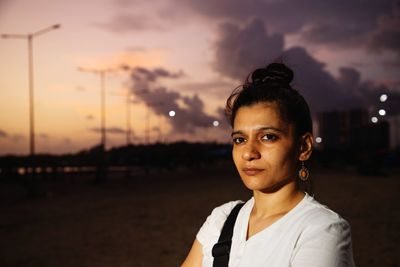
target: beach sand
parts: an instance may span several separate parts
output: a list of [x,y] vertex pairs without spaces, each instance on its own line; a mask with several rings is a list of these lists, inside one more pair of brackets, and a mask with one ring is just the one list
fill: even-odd
[[[230,162],[209,166],[203,166],[190,169],[181,168],[172,172],[162,171],[153,171],[148,175],[138,173],[129,178],[121,174],[111,174],[106,184],[92,185],[93,176],[69,175],[53,180],[42,181],[40,187],[44,195],[36,199],[27,199],[23,188],[16,184],[10,183],[0,183],[0,266],[61,266],[93,266],[97,267],[114,266],[179,266],[188,252],[198,230],[213,208],[227,201],[239,199],[246,200],[251,197],[251,192],[245,189]],[[354,256],[357,266],[368,266],[391,267],[400,266],[400,256],[396,248],[400,242],[400,176],[392,175],[384,177],[365,177],[357,175],[354,170],[311,170],[317,200],[333,209],[350,222],[352,228]]]

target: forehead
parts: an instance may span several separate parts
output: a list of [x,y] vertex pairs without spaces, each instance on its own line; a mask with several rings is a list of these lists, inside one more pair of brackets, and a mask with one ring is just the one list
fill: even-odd
[[275,127],[284,130],[288,130],[293,127],[293,126],[283,119],[280,113],[280,111],[277,103],[273,102],[267,102],[263,103],[258,103],[248,106],[243,106],[238,109],[234,122],[234,130],[242,130],[251,129],[255,128],[268,126],[269,127]]

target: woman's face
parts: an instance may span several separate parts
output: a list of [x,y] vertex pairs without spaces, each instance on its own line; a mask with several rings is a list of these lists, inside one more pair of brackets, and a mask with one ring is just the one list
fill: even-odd
[[300,145],[295,135],[295,130],[293,125],[288,123],[281,119],[277,104],[273,102],[265,102],[239,108],[234,119],[234,127],[232,135],[233,145],[233,159],[237,169],[246,187],[252,190],[268,192],[276,191],[289,182],[295,181],[297,164],[299,159]]

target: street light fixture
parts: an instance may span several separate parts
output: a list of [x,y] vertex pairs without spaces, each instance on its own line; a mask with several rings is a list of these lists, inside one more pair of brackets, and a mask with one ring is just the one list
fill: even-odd
[[172,111],[168,111],[170,112],[168,113],[170,117],[174,117],[176,114],[177,113],[173,110],[170,110]]
[[11,39],[24,39],[28,41],[28,66],[29,72],[28,70],[29,76],[29,107],[30,129],[30,156],[35,156],[35,142],[34,119],[34,76],[33,53],[33,38],[38,37],[36,36],[42,35],[50,31],[60,28],[61,26],[60,24],[56,24],[49,27],[40,30],[33,33],[25,34],[2,34],[0,38]]
[[388,99],[388,95],[386,94],[382,94],[380,97],[380,102],[384,102]]

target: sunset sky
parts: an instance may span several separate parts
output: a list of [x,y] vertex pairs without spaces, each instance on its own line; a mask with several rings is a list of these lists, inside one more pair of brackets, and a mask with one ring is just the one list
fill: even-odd
[[[400,8],[398,2],[387,0],[320,1],[316,0],[223,0],[219,1],[211,0],[89,0],[85,1],[37,0],[0,0],[0,34],[26,34],[35,32],[55,24],[62,24],[60,28],[35,37],[33,41],[34,63],[36,153],[59,153],[75,152],[95,146],[100,140],[100,76],[92,73],[78,71],[79,67],[91,69],[113,69],[106,76],[106,114],[107,148],[124,145],[126,141],[126,94],[132,92],[131,111],[132,143],[144,143],[146,110],[150,112],[150,142],[183,140],[201,141],[208,140],[229,141],[229,129],[223,119],[222,109],[229,94],[253,69],[264,65],[279,57],[294,69],[296,77],[293,84],[308,100],[314,115],[321,111],[366,107],[372,114],[383,104],[378,101],[379,94],[388,93],[390,102],[385,103],[389,116],[400,113],[400,106],[391,99],[399,99],[400,91]],[[27,40],[2,38],[0,42],[0,154],[27,154],[29,149],[28,61]],[[177,111],[175,117],[168,117],[169,110]],[[121,65],[130,66],[129,70],[121,70]],[[212,127],[215,120],[220,122],[219,127]]]

